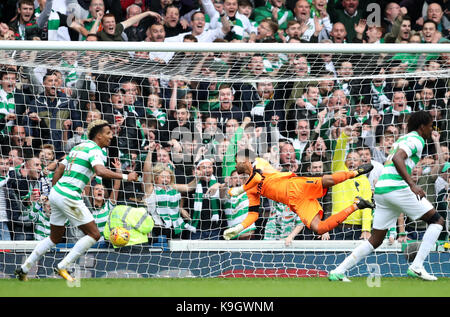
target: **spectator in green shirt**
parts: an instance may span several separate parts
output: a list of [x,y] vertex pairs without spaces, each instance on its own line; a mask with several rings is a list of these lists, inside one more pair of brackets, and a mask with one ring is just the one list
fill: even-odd
[[285,7],[285,0],[268,0],[264,6],[257,7],[254,11],[254,20],[258,23],[268,18],[271,19],[277,23],[280,29],[285,30],[287,27],[287,22],[294,19],[293,13]]

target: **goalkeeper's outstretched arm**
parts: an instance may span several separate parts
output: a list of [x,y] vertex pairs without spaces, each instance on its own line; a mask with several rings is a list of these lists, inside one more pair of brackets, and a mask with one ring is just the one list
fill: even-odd
[[[227,240],[233,239],[235,237],[246,228],[256,222],[256,221],[259,217],[259,212],[257,211],[249,211],[246,218],[239,224],[224,231],[224,239]],[[253,208],[259,209],[259,206],[253,206]]]

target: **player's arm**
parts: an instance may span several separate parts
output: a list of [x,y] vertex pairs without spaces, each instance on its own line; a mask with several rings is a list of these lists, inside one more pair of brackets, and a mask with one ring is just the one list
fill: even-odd
[[97,176],[104,178],[111,179],[122,179],[125,181],[136,181],[138,177],[137,173],[136,172],[132,172],[128,174],[124,174],[120,172],[115,172],[107,168],[103,165],[102,164],[98,164],[93,166],[95,172]]
[[405,181],[409,186],[413,192],[414,193],[420,198],[418,199],[424,198],[425,194],[424,190],[417,185],[409,174],[408,174],[406,166],[405,161],[408,157],[408,155],[405,150],[401,149],[397,150],[392,159],[392,161],[395,167],[399,174]]
[[248,213],[245,219],[239,224],[224,231],[224,239],[229,240],[233,238],[246,228],[256,222],[259,217],[260,199],[260,195],[256,192],[247,192],[249,203]]
[[229,240],[235,237],[236,236],[246,228],[250,226],[252,224],[256,222],[256,221],[259,217],[259,212],[249,211],[246,218],[239,224],[224,231],[224,238],[225,240]]

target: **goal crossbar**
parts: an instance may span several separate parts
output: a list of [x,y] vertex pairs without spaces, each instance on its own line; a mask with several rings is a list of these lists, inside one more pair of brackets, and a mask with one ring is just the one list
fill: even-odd
[[79,42],[75,41],[71,42],[53,41],[0,41],[0,50],[42,50],[83,51],[87,50],[104,51],[142,51],[165,52],[179,51],[182,52],[200,52],[204,51],[215,52],[242,52],[265,53],[309,53],[313,54],[326,53],[331,51],[334,53],[443,53],[450,53],[450,44],[440,44],[377,44],[363,45],[355,43],[347,43],[343,44],[335,43],[333,44],[325,43],[216,43],[162,42],[91,42]]

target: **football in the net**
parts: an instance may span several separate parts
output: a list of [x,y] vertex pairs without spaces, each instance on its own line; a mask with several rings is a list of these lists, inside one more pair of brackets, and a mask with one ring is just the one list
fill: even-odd
[[124,246],[129,242],[130,238],[130,234],[128,230],[122,227],[116,227],[111,230],[110,235],[110,240],[112,244],[119,247]]

